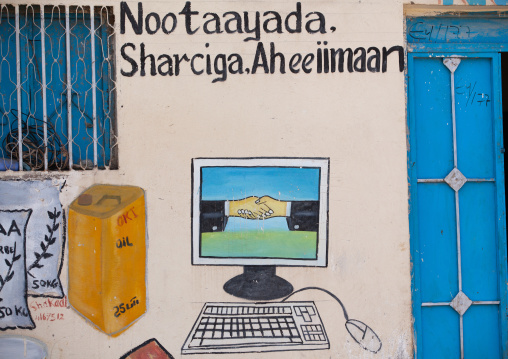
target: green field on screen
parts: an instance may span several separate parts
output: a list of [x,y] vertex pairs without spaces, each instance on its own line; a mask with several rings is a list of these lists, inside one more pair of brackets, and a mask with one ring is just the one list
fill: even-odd
[[237,258],[277,258],[300,259],[316,259],[317,253],[317,232],[305,231],[244,231],[240,232],[207,232],[201,234],[201,256],[206,257]]

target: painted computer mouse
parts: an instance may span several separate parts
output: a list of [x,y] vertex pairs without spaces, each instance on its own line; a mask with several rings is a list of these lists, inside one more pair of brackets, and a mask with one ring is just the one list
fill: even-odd
[[362,348],[371,352],[376,353],[381,349],[382,345],[381,341],[376,333],[368,326],[362,322],[354,319],[349,319],[345,325],[347,330],[352,337]]

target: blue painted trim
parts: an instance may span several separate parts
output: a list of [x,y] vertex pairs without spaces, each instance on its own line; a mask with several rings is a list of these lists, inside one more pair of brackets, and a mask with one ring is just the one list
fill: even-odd
[[406,38],[408,44],[463,44],[508,43],[508,30],[506,12],[489,12],[473,16],[471,13],[463,13],[458,16],[447,14],[431,17],[406,17]]
[[409,197],[408,205],[409,211],[410,245],[411,267],[412,312],[414,321],[413,324],[413,347],[414,357],[419,359],[422,358],[422,352],[418,350],[419,344],[422,343],[421,325],[421,308],[420,285],[420,256],[418,250],[419,246],[418,229],[418,214],[416,202],[417,196],[417,176],[415,164],[416,164],[416,151],[411,151],[412,148],[416,149],[416,136],[411,135],[411,130],[415,128],[414,107],[414,84],[412,74],[414,64],[413,60],[416,55],[409,53],[408,55],[407,74],[407,91],[408,107],[407,140],[408,147],[407,152],[408,177],[409,185],[408,191]]
[[502,358],[508,358],[508,352],[507,344],[508,336],[508,319],[507,321],[508,310],[507,265],[507,249],[506,226],[505,180],[504,165],[504,155],[500,150],[504,148],[503,139],[502,93],[501,78],[501,60],[499,52],[492,55],[492,64],[493,62],[492,74],[495,104],[494,109],[494,128],[496,159],[495,157],[496,173],[496,182],[497,206],[496,210],[497,218],[496,228],[498,252],[499,285],[500,307],[500,322]]
[[[503,140],[503,131],[500,53],[491,51],[487,53],[473,53],[453,51],[454,54],[467,58],[489,58],[492,62],[493,93],[495,106],[493,116],[495,147],[496,185],[497,205],[496,212],[497,216],[496,231],[499,277],[498,275],[500,306],[499,311],[500,319],[501,349],[503,358],[508,358],[508,289],[507,246],[506,225],[504,157],[500,150],[504,147]],[[416,127],[414,115],[415,111],[414,96],[415,91],[412,73],[415,58],[433,58],[450,56],[450,53],[408,53],[406,81],[407,81],[407,107],[408,111],[407,128],[407,142],[408,146],[407,155],[408,162],[409,202],[409,216],[410,238],[412,303],[414,346],[414,358],[419,359],[423,358],[423,353],[418,348],[422,342],[421,300],[420,291],[420,267],[421,259],[418,251],[419,245],[418,228],[417,193],[416,152],[410,150],[416,148],[416,136],[412,136],[411,131]]]
[[436,44],[415,43],[411,44],[407,44],[407,52],[418,52],[422,53],[435,52],[454,53],[458,52],[469,53],[490,53],[494,49],[501,51],[508,51],[508,44],[487,43],[470,45],[468,44]]

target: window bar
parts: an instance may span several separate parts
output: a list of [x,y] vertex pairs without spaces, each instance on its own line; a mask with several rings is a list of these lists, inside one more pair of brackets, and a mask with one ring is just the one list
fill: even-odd
[[[462,292],[462,283],[461,260],[461,243],[460,226],[459,195],[458,190],[455,190],[455,202],[456,222],[457,244],[458,275],[458,285],[459,293]],[[451,71],[451,87],[452,109],[453,137],[454,164],[454,168],[457,168],[457,147],[456,126],[455,97],[454,71]],[[461,359],[464,359],[464,355],[463,320],[463,316],[461,313],[460,318],[460,339]]]
[[45,46],[45,33],[44,10],[44,5],[40,5],[41,17],[41,56],[42,78],[43,112],[43,125],[44,147],[44,170],[47,171],[48,169],[48,149],[47,126],[47,96],[46,89],[47,91],[46,77]]
[[[467,182],[495,182],[495,179],[493,178],[467,178]],[[418,179],[417,182],[420,183],[441,183],[446,181],[443,179]]]
[[91,53],[92,75],[92,93],[93,115],[93,134],[94,156],[94,168],[98,168],[98,157],[97,150],[98,152],[97,125],[96,100],[96,78],[95,61],[96,63],[95,54],[95,40],[94,17],[94,7],[92,4],[90,7],[91,33]]
[[[439,302],[435,303],[431,302],[426,302],[428,303],[421,303],[422,307],[444,306],[448,306],[452,303],[448,302]],[[500,303],[500,301],[474,301],[470,304],[473,305],[499,305]]]
[[72,125],[72,87],[71,66],[70,47],[71,49],[70,41],[70,37],[69,10],[70,6],[65,6],[65,10],[66,14],[65,18],[66,24],[66,57],[67,79],[67,96],[68,138],[68,156],[69,170],[73,170],[73,148]]
[[15,16],[16,38],[16,60],[17,82],[17,100],[18,122],[18,151],[19,167],[19,171],[23,171],[22,131],[22,120],[21,97],[21,75],[20,38],[19,10],[19,5],[15,5]]
[[[442,63],[450,70],[451,88],[450,86],[451,96],[451,109],[453,132],[453,145],[454,169],[457,169],[458,162],[457,159],[457,147],[456,124],[455,88],[454,79],[454,73],[460,63],[460,59],[456,57],[444,58]],[[460,218],[459,203],[459,196],[458,189],[454,188],[455,196],[456,229],[457,255],[458,277],[458,288],[460,294],[462,291],[461,252]],[[459,313],[460,315],[460,349],[461,353],[460,358],[464,359],[464,349],[463,326],[463,315]]]

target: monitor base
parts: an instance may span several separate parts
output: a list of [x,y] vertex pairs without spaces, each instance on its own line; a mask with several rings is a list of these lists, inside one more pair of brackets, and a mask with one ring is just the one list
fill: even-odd
[[244,273],[234,277],[224,284],[224,290],[228,293],[236,297],[251,300],[271,300],[285,297],[293,292],[293,286],[286,280],[280,277],[276,276],[275,272],[276,266],[244,266]]

